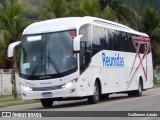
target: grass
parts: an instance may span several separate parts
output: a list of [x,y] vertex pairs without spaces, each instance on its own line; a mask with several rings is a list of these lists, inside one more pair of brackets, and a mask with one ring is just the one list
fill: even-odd
[[160,87],[160,83],[154,83],[154,88]]
[[38,100],[32,100],[28,101],[21,101],[13,103],[9,103],[4,106],[11,106],[20,105],[27,104],[38,103],[40,101]]
[[17,105],[30,104],[34,103],[38,103],[40,101],[38,100],[31,100],[23,101],[20,97],[19,95],[17,99],[12,98],[14,97],[12,96],[0,96],[0,107],[12,106]]
[[7,102],[16,101],[20,101],[22,99],[20,98],[15,99],[13,98],[9,99],[11,98],[7,99],[8,98],[4,99],[1,100],[1,98],[0,98],[0,102]]

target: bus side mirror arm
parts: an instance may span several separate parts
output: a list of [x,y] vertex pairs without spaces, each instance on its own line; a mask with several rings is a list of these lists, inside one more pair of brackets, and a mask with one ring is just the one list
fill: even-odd
[[11,43],[8,48],[7,54],[8,58],[13,58],[13,56],[14,48],[20,44],[22,42],[20,41],[16,41],[18,42]]
[[73,51],[75,52],[79,52],[80,50],[80,39],[84,36],[82,35],[78,35],[78,36],[74,38],[73,43]]

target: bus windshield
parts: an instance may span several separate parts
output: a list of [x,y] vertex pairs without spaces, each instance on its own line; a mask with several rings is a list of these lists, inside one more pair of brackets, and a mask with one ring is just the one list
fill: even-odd
[[73,51],[72,41],[73,39],[70,33],[70,31],[63,31],[65,32],[48,33],[44,34],[32,35],[24,35],[22,39],[21,59],[20,62],[20,76],[27,76],[31,79],[32,78],[45,76],[49,76],[55,77],[53,76],[61,77],[67,74],[69,74],[77,69],[77,62],[75,53]]

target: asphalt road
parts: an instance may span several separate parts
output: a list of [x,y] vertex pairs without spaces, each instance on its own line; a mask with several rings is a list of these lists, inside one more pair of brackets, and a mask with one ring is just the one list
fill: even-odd
[[[0,109],[0,111],[160,111],[160,88],[155,88],[157,89],[151,89],[143,92],[143,95],[140,97],[128,97],[127,94],[116,94],[110,95],[108,100],[105,100],[101,101],[97,104],[92,105],[88,104],[87,100],[86,99],[84,100],[68,101],[54,102],[54,104],[52,108],[43,108],[40,103],[31,104],[14,106],[3,108]],[[130,118],[124,117],[126,118],[119,118],[117,119],[128,120],[138,120],[136,119],[143,120],[160,120],[160,118],[146,117],[148,118],[137,118],[139,117],[134,118]],[[107,119],[102,117],[100,118],[89,118],[88,116],[87,120],[105,120]],[[74,120],[74,118],[66,118],[64,119],[67,120]],[[113,120],[118,118],[106,118],[108,119],[112,119]],[[56,119],[63,119],[65,118],[53,118]],[[76,120],[80,119],[81,120],[83,118],[76,118]],[[48,118],[46,119],[50,119],[52,118]],[[17,120],[17,119],[18,118],[14,119]]]

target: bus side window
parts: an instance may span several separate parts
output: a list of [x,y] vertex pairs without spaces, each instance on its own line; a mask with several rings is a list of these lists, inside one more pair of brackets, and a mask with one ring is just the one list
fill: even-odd
[[119,43],[120,43],[118,39],[118,31],[117,30],[113,30],[113,35],[114,33],[113,40],[114,48],[113,49],[117,51],[121,50],[120,49]]
[[130,34],[129,37],[129,46],[130,50],[128,51],[136,53],[134,52],[136,52],[134,47],[134,43],[132,41],[132,37],[135,37],[134,34]]
[[124,36],[124,32],[119,31],[118,38],[120,51],[126,51],[126,49],[128,45],[126,45],[126,44],[128,40],[126,40]]
[[[141,42],[140,45],[139,53],[144,54],[145,49],[145,45],[144,42]],[[146,39],[144,37],[141,39]]]
[[82,26],[79,31],[80,31],[79,34],[83,34],[83,36],[80,41],[80,68],[81,74],[86,68],[86,66],[87,68],[89,64],[91,59],[91,37],[89,36],[91,36],[90,32],[91,34],[91,29],[90,24],[86,24]]
[[114,49],[113,46],[113,33],[111,29],[108,29],[108,48],[109,46],[108,50],[113,50]]
[[[80,50],[81,48],[80,53],[80,66],[83,67],[84,67],[85,63],[85,42],[82,42],[81,40],[80,45]],[[82,67],[81,69],[83,69]]]

